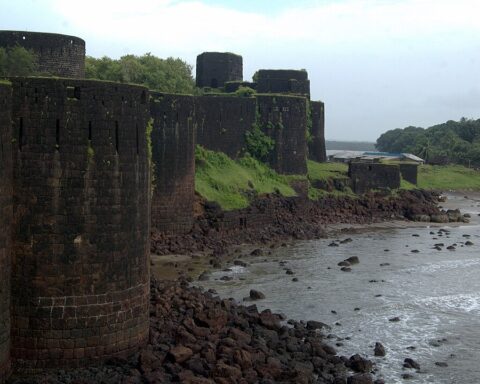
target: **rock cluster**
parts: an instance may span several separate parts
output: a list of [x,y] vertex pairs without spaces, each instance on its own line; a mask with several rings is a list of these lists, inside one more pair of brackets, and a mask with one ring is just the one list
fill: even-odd
[[247,306],[238,305],[234,301],[219,298],[198,288],[189,287],[185,281],[167,282],[158,282],[152,279],[151,290],[151,314],[150,337],[148,345],[129,360],[111,359],[107,364],[100,367],[70,371],[50,371],[38,377],[21,378],[16,376],[11,383],[75,383],[79,384],[94,383],[170,383],[177,382],[194,384],[235,383],[306,383],[372,383],[372,363],[358,355],[349,358],[337,356],[335,349],[326,343],[324,337],[318,330],[328,327],[316,321],[303,322],[289,321],[290,326],[283,325],[279,316],[266,309],[260,313],[255,305]]
[[[151,252],[159,255],[211,250],[218,254],[224,253],[229,246],[236,244],[251,243],[265,243],[278,242],[287,239],[309,239],[318,238],[324,235],[323,225],[337,223],[362,224],[385,220],[400,219],[431,221],[432,216],[440,215],[441,211],[437,206],[439,196],[433,192],[417,190],[399,192],[397,196],[388,196],[378,193],[371,193],[356,197],[326,197],[316,201],[299,198],[286,198],[276,194],[271,194],[257,198],[248,208],[226,213],[217,204],[197,200],[197,214],[194,225],[190,233],[177,236],[162,233],[152,228]],[[240,222],[247,224],[241,226],[231,224]],[[339,245],[334,242],[332,246]]]

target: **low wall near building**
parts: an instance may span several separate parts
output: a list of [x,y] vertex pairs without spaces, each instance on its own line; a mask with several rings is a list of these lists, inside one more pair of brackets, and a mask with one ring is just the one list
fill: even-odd
[[373,189],[396,189],[400,187],[400,169],[398,165],[394,165],[375,163],[353,162],[349,164],[349,176],[351,180],[352,189],[356,193],[361,194]]

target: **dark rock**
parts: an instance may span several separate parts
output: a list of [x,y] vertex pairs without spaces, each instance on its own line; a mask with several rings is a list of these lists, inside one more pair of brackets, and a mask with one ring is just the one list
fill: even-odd
[[251,289],[249,295],[250,299],[255,300],[265,299],[265,295],[261,292],[253,289]]
[[309,320],[308,322],[307,320],[306,328],[309,330],[317,330],[325,328],[326,329],[330,329],[330,326],[324,323],[319,321]]
[[187,360],[193,355],[193,351],[190,348],[180,345],[173,348],[169,350],[168,356],[173,359],[173,361],[177,363],[181,363]]
[[373,379],[371,375],[367,373],[363,373],[359,374],[356,374],[347,378],[347,384],[373,384]]
[[235,260],[234,263],[234,265],[245,267],[247,267],[247,263],[243,261],[239,260]]
[[448,367],[448,364],[445,362],[435,362],[435,365],[441,367]]
[[341,271],[346,272],[351,272],[351,268],[347,267],[343,267],[342,266]]
[[387,354],[386,353],[384,346],[379,342],[376,342],[375,344],[374,351],[374,355],[377,356],[383,357]]
[[400,321],[400,317],[392,317],[394,318],[390,318],[389,321],[392,322],[398,322]]
[[250,255],[255,256],[259,256],[263,255],[263,250],[261,249],[257,249],[253,250],[250,254]]
[[337,264],[339,266],[343,266],[348,267],[352,265],[347,261],[342,261]]
[[373,363],[369,360],[364,358],[358,354],[354,354],[356,355],[351,356],[348,362],[349,366],[353,371],[363,373],[367,373],[371,371],[373,367]]
[[403,367],[409,369],[415,369],[419,370],[420,369],[420,365],[414,360],[410,358],[405,358],[404,362]]
[[344,261],[346,261],[353,265],[356,264],[358,264],[360,262],[358,257],[356,256],[352,256],[348,258]]

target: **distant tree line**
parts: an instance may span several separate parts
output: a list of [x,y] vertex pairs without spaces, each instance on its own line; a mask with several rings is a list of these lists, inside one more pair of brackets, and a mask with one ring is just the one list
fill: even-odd
[[170,57],[166,59],[160,58],[148,53],[141,56],[129,55],[122,56],[120,59],[112,59],[106,56],[100,58],[86,57],[86,78],[112,81],[124,83],[131,83],[144,85],[150,89],[163,92],[176,93],[193,93],[195,90],[195,84],[192,74],[192,66],[180,59]]
[[450,120],[445,123],[433,126],[426,129],[423,128],[410,126],[402,129],[399,128],[387,131],[378,138],[376,142],[376,148],[381,151],[392,152],[403,152],[412,153],[422,158],[430,163],[455,163],[469,165],[480,165],[480,119],[476,120],[464,118],[461,118],[459,122]]

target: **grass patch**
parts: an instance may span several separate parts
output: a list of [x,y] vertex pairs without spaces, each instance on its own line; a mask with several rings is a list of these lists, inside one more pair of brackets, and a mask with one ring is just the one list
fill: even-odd
[[308,175],[309,179],[313,181],[318,180],[323,180],[344,178],[348,178],[348,164],[335,162],[330,162],[320,163],[310,160],[307,161]]
[[428,165],[420,165],[418,171],[418,187],[423,189],[438,190],[457,190],[480,189],[480,171],[479,171],[459,165],[438,166]]
[[278,192],[284,196],[296,196],[295,192],[288,182],[295,177],[280,175],[270,168],[249,156],[237,160],[233,160],[223,153],[207,150],[197,145],[195,153],[196,159],[195,187],[197,192],[207,200],[216,202],[225,210],[245,208],[255,196],[268,193]]

